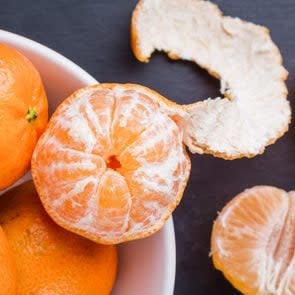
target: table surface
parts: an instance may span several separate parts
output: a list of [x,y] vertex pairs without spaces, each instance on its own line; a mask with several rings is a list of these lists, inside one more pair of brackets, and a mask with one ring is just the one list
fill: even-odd
[[[180,103],[191,103],[196,97],[205,98],[218,96],[219,82],[192,63],[179,61],[170,61],[162,54],[156,53],[148,65],[137,62],[133,56],[129,44],[129,29],[131,12],[137,0],[50,0],[28,1],[16,0],[2,1],[0,12],[0,28],[27,36],[54,49],[74,61],[101,82],[132,82],[146,85],[175,100]],[[274,145],[268,147],[264,154],[253,159],[227,161],[209,156],[192,155],[192,174],[182,202],[174,214],[177,245],[177,269],[175,291],[176,295],[192,294],[209,295],[238,294],[223,277],[219,272],[215,271],[209,256],[210,234],[213,221],[216,217],[216,212],[222,208],[226,202],[239,192],[248,187],[259,184],[274,185],[288,190],[295,189],[295,139],[294,124],[292,124],[289,132]],[[294,107],[295,81],[295,0],[258,0],[254,1],[234,0],[216,0],[225,14],[235,16],[270,27],[272,37],[281,49],[286,67],[290,73],[288,82],[289,98]]]

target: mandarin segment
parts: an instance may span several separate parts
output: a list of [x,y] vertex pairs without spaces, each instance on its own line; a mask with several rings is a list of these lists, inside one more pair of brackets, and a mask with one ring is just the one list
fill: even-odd
[[[2,293],[3,289],[3,284],[1,283],[0,295],[8,295],[48,294],[61,295],[109,295],[114,284],[117,268],[117,254],[116,247],[112,245],[100,245],[67,231],[60,227],[51,220],[44,209],[38,197],[32,181],[30,181],[8,192],[0,198],[0,224],[2,225],[16,261],[17,281],[17,286],[16,293]],[[4,277],[1,274],[0,281]],[[0,263],[0,269],[3,267]]]
[[49,215],[60,225],[67,229],[100,243],[118,243],[147,236],[160,229],[180,201],[190,172],[190,163],[182,142],[183,135],[182,126],[186,116],[185,112],[156,93],[142,86],[130,84],[100,84],[79,90],[62,103],[52,117],[46,131],[39,141],[32,159],[32,175],[42,202]]
[[98,187],[97,193],[97,197],[96,201],[98,210],[94,212],[95,216],[94,227],[95,225],[95,231],[100,233],[104,236],[108,237],[109,236],[119,237],[125,233],[127,229],[129,222],[129,214],[131,207],[132,201],[130,192],[128,187],[126,181],[122,175],[115,171],[110,168],[102,177]]
[[116,95],[120,97],[120,99],[116,101],[116,107],[114,113],[111,133],[114,152],[117,154],[119,154],[137,139],[139,135],[147,129],[154,117],[155,112],[157,112],[158,108],[157,103],[147,96],[141,93],[136,92],[132,91],[126,91],[122,92],[118,91],[118,87]]
[[71,103],[71,108],[67,108],[65,105],[61,105],[58,109],[55,124],[48,134],[48,138],[57,139],[56,145],[61,145],[64,147],[88,153],[95,153],[101,155],[105,155],[107,150],[111,150],[111,143],[110,132],[112,116],[114,105],[114,99],[111,93],[107,90],[96,91],[86,91],[80,94],[78,91],[67,103]]
[[295,192],[288,193],[275,187],[263,186],[258,186],[247,190],[237,196],[222,210],[214,224],[211,241],[211,248],[214,264],[217,269],[221,270],[227,279],[239,290],[244,294],[255,295],[269,294],[284,295],[293,294],[294,288],[295,263],[294,259],[295,235],[294,229],[295,223]]
[[94,177],[100,177],[106,170],[106,164],[102,157],[98,155],[91,154],[87,154],[82,152],[71,149],[60,147],[62,148],[56,148],[51,145],[51,141],[47,140],[49,149],[44,150],[42,154],[36,156],[36,159],[38,167],[44,167],[40,171],[42,177],[47,184],[47,188],[51,189],[49,186],[52,181],[56,181],[56,184],[75,184],[79,180],[87,181],[87,179],[91,182]]
[[132,226],[129,230],[137,231],[143,227],[146,228],[155,222],[154,220],[160,218],[161,215],[166,213],[167,207],[174,201],[177,206],[177,201],[172,198],[179,191],[182,177],[185,175],[186,164],[185,154],[183,153],[182,138],[177,126],[171,118],[161,116],[159,113],[150,124],[149,129],[142,133],[136,141],[131,145],[120,155],[119,159],[123,167],[119,170],[125,177],[133,198],[133,206],[131,212],[131,218]]
[[[96,93],[90,93],[89,102],[91,103],[84,104],[83,109],[84,107],[88,123],[94,134],[96,139],[96,144],[95,144],[93,152],[100,155],[105,155],[104,160],[112,153],[112,140],[111,136],[110,131],[112,127],[112,120],[115,107],[115,99],[112,93],[106,89],[103,91],[99,91]],[[109,151],[109,153],[106,152]]]

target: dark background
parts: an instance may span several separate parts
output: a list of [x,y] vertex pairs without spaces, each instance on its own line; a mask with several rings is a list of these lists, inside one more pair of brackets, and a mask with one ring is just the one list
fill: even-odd
[[[0,28],[26,36],[50,47],[74,61],[101,82],[134,82],[144,84],[181,103],[190,103],[196,98],[204,98],[218,96],[219,82],[192,63],[179,61],[175,62],[169,60],[162,54],[156,53],[147,66],[137,62],[131,52],[129,44],[129,28],[131,12],[137,0],[46,0],[32,1],[12,0],[0,1]],[[294,124],[292,124],[288,133],[274,145],[267,148],[264,154],[253,159],[229,161],[198,155],[192,156],[192,174],[182,202],[174,214],[177,245],[177,268],[175,294],[225,295],[238,294],[222,276],[219,272],[215,271],[209,258],[210,236],[212,224],[218,210],[237,193],[248,187],[259,184],[274,185],[288,190],[295,189],[295,151]],[[280,47],[286,67],[290,73],[288,83],[290,101],[294,107],[295,81],[295,0],[258,0],[254,1],[236,0],[215,0],[226,14],[239,17],[269,27],[273,39]]]

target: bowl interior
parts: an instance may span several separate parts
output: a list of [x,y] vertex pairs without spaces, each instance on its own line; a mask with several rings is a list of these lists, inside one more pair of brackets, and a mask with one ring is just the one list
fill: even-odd
[[[162,230],[150,237],[142,240],[126,243],[119,246],[119,271],[115,287],[112,293],[114,295],[173,295],[175,272],[175,243],[173,222],[171,217]],[[51,114],[60,102],[74,91],[84,86],[96,83],[95,79],[79,67],[67,59],[50,49],[38,43],[12,33],[0,30],[0,42],[8,44],[25,54],[30,59],[40,72],[47,92],[49,103],[50,112]],[[30,173],[29,173],[16,183],[18,184],[30,178]],[[0,195],[5,191],[0,191]]]

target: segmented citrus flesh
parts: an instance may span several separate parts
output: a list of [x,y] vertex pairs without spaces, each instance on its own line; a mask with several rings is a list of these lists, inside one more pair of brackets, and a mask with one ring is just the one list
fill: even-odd
[[183,131],[178,124],[186,115],[181,109],[172,105],[158,94],[142,86],[129,84],[100,84],[79,90],[62,103],[52,117],[46,131],[37,144],[32,161],[32,174],[43,205],[54,220],[63,227],[96,241],[103,243],[117,243],[150,235],[162,226],[180,200],[190,172],[190,163],[182,142]]
[[254,295],[261,294],[290,295],[295,293],[295,208],[295,192],[286,192],[280,189],[274,187],[264,186],[257,186],[243,192],[233,199],[222,211],[219,215],[214,225],[212,235],[212,249],[213,261],[216,268],[222,271],[226,278],[238,289],[244,294]]

